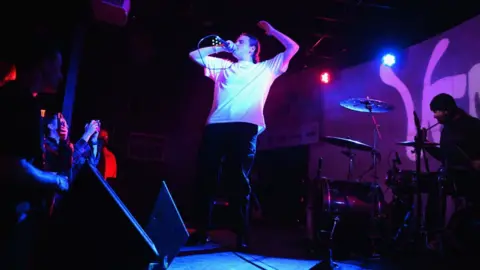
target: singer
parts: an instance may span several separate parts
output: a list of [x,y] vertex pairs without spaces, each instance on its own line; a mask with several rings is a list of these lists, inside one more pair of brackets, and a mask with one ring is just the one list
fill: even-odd
[[[248,248],[249,209],[251,189],[249,175],[256,151],[257,136],[266,129],[263,110],[272,83],[287,70],[290,61],[299,49],[297,43],[271,26],[268,22],[261,21],[257,24],[267,35],[276,38],[286,49],[271,59],[259,62],[260,44],[257,38],[248,34],[241,34],[235,42],[221,40],[224,45],[220,47],[208,47],[193,51],[189,55],[192,60],[204,67],[205,75],[214,81],[214,98],[212,107],[206,123],[198,157],[195,219],[196,231],[189,240],[189,245],[207,242],[210,224],[212,204],[215,194],[221,161],[225,159],[225,170],[228,174],[230,197],[230,207],[237,212],[238,220],[234,229],[237,236],[237,249],[244,250]],[[229,52],[239,61],[234,62],[210,56],[220,52]]]

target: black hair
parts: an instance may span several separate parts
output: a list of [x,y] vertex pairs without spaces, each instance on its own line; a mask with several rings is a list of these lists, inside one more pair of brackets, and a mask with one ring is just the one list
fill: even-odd
[[55,118],[62,112],[53,110],[51,111],[46,111],[44,116],[42,120],[42,123],[45,137],[46,135],[47,137],[50,131],[50,130],[48,126],[53,120],[59,120]]
[[430,107],[431,111],[446,111],[450,113],[454,113],[458,112],[459,109],[454,98],[450,95],[445,93],[442,93],[435,96],[430,103]]
[[42,62],[48,59],[53,59],[60,52],[60,48],[59,44],[48,36],[35,34],[36,35],[30,35],[17,39],[12,39],[12,42],[6,45],[5,55],[1,57],[4,61],[15,65],[17,72],[21,72],[33,68]]
[[254,36],[250,34],[246,33],[242,33],[241,35],[246,36],[249,38],[249,45],[255,47],[255,49],[252,55],[252,59],[253,63],[259,63],[260,61],[260,43],[258,39]]

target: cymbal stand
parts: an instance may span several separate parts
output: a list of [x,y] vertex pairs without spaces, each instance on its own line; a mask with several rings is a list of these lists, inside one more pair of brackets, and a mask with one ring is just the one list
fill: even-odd
[[417,133],[414,139],[415,141],[414,151],[415,153],[415,173],[416,171],[414,182],[414,197],[412,209],[413,213],[412,219],[414,240],[416,244],[425,243],[423,240],[424,238],[424,228],[425,222],[423,213],[422,208],[422,198],[420,189],[419,182],[421,175],[421,164],[422,160],[421,157],[422,151],[425,151],[424,147],[424,143],[426,138],[424,130],[419,126],[417,126]]
[[353,176],[354,159],[356,155],[357,154],[353,153],[352,149],[349,148],[340,152],[349,158],[349,165],[347,177],[347,180],[351,180]]
[[420,179],[422,171],[421,168],[422,157],[421,156],[423,151],[425,166],[427,172],[429,171],[428,160],[426,157],[426,151],[424,145],[426,139],[427,130],[421,128],[418,123],[417,128],[417,133],[414,139],[415,143],[413,152],[415,155],[415,175],[413,183],[413,200],[411,207],[405,215],[403,225],[398,229],[396,234],[393,238],[393,242],[397,242],[402,234],[405,228],[408,228],[408,237],[414,237],[407,240],[413,240],[415,247],[420,248],[422,251],[426,246],[425,217],[422,208],[422,199],[420,187]]
[[379,193],[380,187],[378,183],[378,161],[379,153],[377,150],[378,144],[378,140],[382,140],[382,136],[380,132],[379,125],[373,113],[371,104],[367,103],[366,107],[368,110],[371,118],[374,125],[374,134],[372,154],[373,160],[373,165],[372,163],[373,171],[373,175],[374,181],[371,185],[371,194],[373,195],[374,201],[371,218],[371,224],[372,226],[370,230],[370,242],[371,240],[373,250],[372,257],[376,257],[380,256],[376,253],[376,240],[378,240],[378,237],[374,237],[374,235],[378,234],[379,226],[378,228],[381,217],[382,211],[382,204]]
[[[424,163],[425,169],[427,173],[430,173],[430,170],[428,157],[427,152],[425,148],[422,148]],[[428,130],[424,128],[422,128],[422,131],[423,141],[427,141]]]
[[372,153],[373,161],[373,171],[374,169],[373,176],[377,185],[378,183],[378,153],[377,148],[379,138],[381,141],[382,137],[380,131],[379,126],[374,115],[372,111],[372,105],[368,104],[367,103],[366,107],[368,110],[371,118],[374,125],[374,136]]

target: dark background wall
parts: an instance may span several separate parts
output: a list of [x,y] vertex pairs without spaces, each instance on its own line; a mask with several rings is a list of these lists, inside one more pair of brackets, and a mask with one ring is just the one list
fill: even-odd
[[[202,76],[202,69],[188,62],[187,55],[189,48],[185,48],[185,58],[172,57],[168,53],[171,44],[147,31],[140,25],[133,24],[123,29],[112,29],[106,26],[95,26],[89,32],[84,52],[74,118],[75,133],[79,134],[86,120],[92,118],[100,118],[111,130],[114,147],[120,157],[119,168],[120,174],[133,184],[146,188],[165,178],[182,210],[188,212],[192,190],[192,181],[195,171],[195,159],[202,128],[211,104],[212,83]],[[318,157],[324,157],[325,175],[335,179],[345,179],[348,162],[338,148],[318,143],[318,137],[324,135],[349,137],[369,144],[373,144],[373,126],[368,114],[349,111],[339,106],[340,101],[353,97],[368,97],[385,101],[394,105],[396,110],[388,114],[376,115],[383,137],[379,144],[382,156],[378,174],[382,182],[392,155],[395,151],[399,153],[406,169],[413,169],[412,155],[409,149],[394,145],[396,142],[413,138],[414,132],[412,119],[413,110],[417,110],[424,126],[435,124],[427,106],[432,96],[444,91],[455,96],[461,106],[476,116],[475,94],[479,91],[476,66],[480,59],[475,50],[477,41],[471,34],[478,23],[478,17],[448,32],[409,48],[398,55],[398,64],[390,69],[375,60],[334,74],[334,81],[328,85],[322,85],[319,80],[320,70],[314,68],[288,73],[278,79],[273,86],[265,110],[268,128],[260,138],[259,144],[264,150],[280,145],[266,141],[283,140],[284,147],[311,143],[310,150],[303,153],[308,156],[307,176],[314,177]],[[134,132],[165,136],[164,161],[150,163],[129,160],[127,154],[129,135]],[[354,175],[358,176],[368,168],[371,162],[369,153],[357,153]],[[313,139],[299,140],[296,136],[305,132],[302,127],[313,123],[319,123]],[[438,140],[439,128],[434,128],[429,136],[433,140]],[[268,168],[268,153],[257,160]],[[438,163],[432,162],[433,171],[438,167]],[[364,181],[372,181],[371,175],[367,175]],[[172,74],[184,74],[174,79]],[[141,195],[143,189],[139,188],[137,193]],[[275,53],[271,49],[267,54]]]
[[[89,24],[80,66],[79,79],[72,123],[72,136],[78,138],[83,131],[85,122],[93,118],[101,119],[110,132],[112,147],[118,157],[119,169],[118,185],[124,187],[122,191],[131,203],[141,205],[142,198],[154,197],[160,181],[165,179],[183,213],[187,215],[191,199],[196,153],[203,125],[210,108],[212,96],[212,83],[202,76],[202,70],[188,59],[188,52],[196,48],[196,42],[204,35],[215,31],[202,26],[186,28],[181,23],[189,23],[186,19],[172,20],[167,16],[149,16],[144,12],[151,10],[169,11],[167,6],[153,6],[155,1],[144,1],[143,16],[132,19],[126,27],[122,28],[96,23]],[[371,144],[373,129],[368,115],[349,111],[338,106],[339,101],[352,97],[370,97],[394,104],[395,112],[378,116],[383,138],[379,145],[383,156],[379,174],[382,178],[388,168],[389,154],[398,150],[406,168],[413,168],[412,156],[407,149],[395,146],[395,142],[413,138],[411,112],[417,109],[425,127],[433,123],[428,107],[429,99],[438,92],[452,93],[457,99],[460,105],[472,114],[477,115],[475,94],[479,92],[478,65],[480,58],[476,49],[480,40],[474,35],[478,22],[476,18],[452,30],[409,48],[398,55],[398,64],[391,70],[382,66],[376,60],[335,73],[332,84],[322,85],[319,81],[320,68],[292,69],[275,82],[265,109],[268,129],[259,139],[260,149],[284,147],[280,152],[267,151],[259,154],[258,164],[269,177],[270,192],[287,196],[289,187],[300,185],[292,178],[313,177],[318,158],[324,157],[325,175],[340,180],[346,176],[347,161],[337,148],[318,143],[319,136],[325,135],[350,137]],[[17,25],[42,19],[65,41],[64,52],[67,67],[73,26],[78,17],[72,13],[56,13],[53,8],[63,8],[55,2],[49,12],[37,12],[25,19],[9,22]],[[142,161],[129,158],[129,146],[133,144],[132,132],[163,138],[163,145],[158,150],[161,161]],[[274,56],[280,49],[278,44],[258,31],[255,26],[255,18],[238,22],[236,28],[231,25],[217,28],[216,32],[233,40],[241,31],[249,31],[261,37],[264,59]],[[358,153],[355,175],[360,175],[370,164],[369,153]],[[47,97],[45,103],[59,104],[63,92]],[[286,164],[293,164],[297,172],[289,176]],[[439,129],[434,129],[430,135],[432,140],[438,139]],[[73,5],[70,10],[86,8],[88,0],[82,5]],[[183,29],[198,30],[192,35],[184,34]],[[280,156],[293,163],[268,158]],[[302,167],[299,160],[308,160],[308,166]],[[148,137],[134,140],[150,143]],[[302,148],[288,147],[306,144],[311,146]],[[297,195],[291,195],[292,202]]]

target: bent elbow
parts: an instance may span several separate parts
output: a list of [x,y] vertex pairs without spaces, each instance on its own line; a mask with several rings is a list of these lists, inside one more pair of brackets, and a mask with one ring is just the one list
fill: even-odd
[[299,51],[300,47],[299,45],[295,43],[296,44],[293,44],[291,49],[293,53],[294,54],[295,54]]
[[193,51],[189,53],[189,58],[195,61],[197,57],[197,55],[196,51]]

